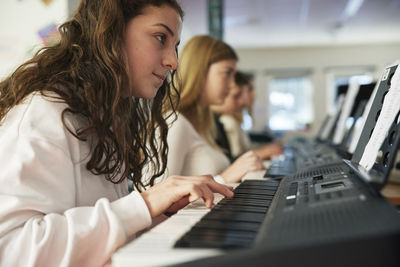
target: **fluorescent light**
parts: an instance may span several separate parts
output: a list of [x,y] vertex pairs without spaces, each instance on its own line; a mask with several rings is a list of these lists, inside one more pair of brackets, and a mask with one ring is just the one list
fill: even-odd
[[357,13],[364,1],[365,0],[348,0],[348,1],[345,8],[344,13],[344,18],[349,18],[353,16]]

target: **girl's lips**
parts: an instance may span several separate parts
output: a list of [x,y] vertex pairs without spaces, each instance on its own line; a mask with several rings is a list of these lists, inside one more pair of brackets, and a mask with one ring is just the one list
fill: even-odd
[[159,75],[155,73],[152,74],[154,75],[162,81],[164,81],[166,76]]

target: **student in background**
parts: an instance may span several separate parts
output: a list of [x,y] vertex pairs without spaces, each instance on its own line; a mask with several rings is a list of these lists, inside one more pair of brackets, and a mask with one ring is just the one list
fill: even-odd
[[[251,110],[252,105],[255,97],[253,85],[252,87],[250,76],[242,72],[238,71],[235,74],[235,83],[230,91],[223,104],[212,106],[212,110],[218,115],[216,117],[223,126],[222,131],[225,131],[229,144],[230,152],[233,159],[251,149],[251,144],[246,132],[241,127],[243,110],[246,108]],[[278,155],[282,154],[282,145],[278,142],[273,142],[261,145],[253,148],[255,153],[261,158],[265,160]]]
[[[254,77],[250,74],[242,73],[245,80],[243,81],[248,85],[243,87],[242,98],[243,107],[241,111],[235,114],[235,116],[242,124],[242,128],[246,131],[250,131],[254,124],[253,107],[256,96],[256,93],[254,87]],[[273,134],[269,132],[265,132],[259,137],[255,136],[258,143],[263,142],[272,142],[274,139]],[[282,151],[282,147],[280,144],[281,149]]]
[[218,181],[223,181],[227,183],[233,183],[241,181],[242,177],[248,172],[263,169],[262,161],[253,151],[245,153],[230,165],[230,161],[224,154],[222,149],[218,147],[214,140],[216,132],[210,106],[222,104],[232,84],[238,58],[233,49],[224,42],[208,36],[203,35],[194,37],[187,42],[180,55],[178,76],[181,80],[179,87],[181,98],[177,110],[179,111],[176,121],[170,120],[172,125],[168,134],[168,140],[169,150],[167,166],[167,174],[182,175],[192,175],[211,174],[215,176]]
[[[214,191],[232,197],[232,188],[215,182],[211,176],[188,177],[173,176],[153,186],[154,179],[164,172],[167,156],[166,140],[168,128],[162,113],[163,108],[168,102],[171,113],[175,111],[176,99],[172,99],[171,92],[177,90],[165,78],[169,72],[173,77],[177,64],[177,48],[180,37],[183,12],[175,0],[83,0],[73,17],[60,27],[61,39],[59,43],[43,49],[0,83],[0,201],[0,266],[103,266],[109,259],[114,250],[122,245],[137,232],[151,226],[152,220],[160,217],[165,212],[174,212],[191,202],[202,197],[208,207],[212,206]],[[142,168],[147,161],[153,162],[154,172],[149,182],[151,188],[142,192],[138,189],[147,185],[141,178]],[[132,180],[136,190],[128,194],[127,179]],[[156,133],[161,135],[156,147],[153,140]]]
[[[225,148],[229,147],[230,157],[234,159],[249,149],[250,145],[250,141],[246,133],[241,128],[241,122],[239,116],[241,116],[241,112],[243,105],[243,101],[244,87],[248,85],[244,83],[242,78],[238,83],[238,77],[244,77],[241,73],[235,72],[235,81],[230,90],[222,105],[213,105],[211,108],[213,112],[216,123],[219,127],[219,134],[216,138],[216,142]],[[226,139],[228,144],[225,145],[224,139]]]
[[235,77],[235,82],[241,84],[242,91],[241,98],[242,109],[235,114],[236,119],[240,121],[243,125],[246,130],[250,130],[253,124],[253,107],[256,95],[255,93],[253,76],[251,74],[247,74],[243,72],[239,72],[237,79]]

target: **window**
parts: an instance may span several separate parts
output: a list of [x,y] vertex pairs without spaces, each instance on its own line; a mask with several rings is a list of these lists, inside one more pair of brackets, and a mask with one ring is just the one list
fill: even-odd
[[376,71],[374,66],[344,66],[340,67],[330,67],[326,68],[326,73],[327,103],[327,112],[334,110],[337,102],[337,98],[339,93],[338,86],[348,85],[353,80],[357,81],[360,85],[365,84],[371,83],[374,79],[374,75],[373,75]]
[[309,124],[313,121],[312,87],[309,77],[289,77],[287,78],[274,78],[270,80],[268,85],[269,91],[269,128],[274,131],[305,130]]

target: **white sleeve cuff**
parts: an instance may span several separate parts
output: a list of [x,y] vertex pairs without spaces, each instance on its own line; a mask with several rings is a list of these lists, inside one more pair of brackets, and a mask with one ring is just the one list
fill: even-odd
[[213,176],[214,180],[219,183],[224,184],[225,184],[225,181],[221,175],[217,175]]
[[152,224],[152,219],[150,213],[146,204],[139,192],[133,191],[128,195],[117,200],[111,203],[111,208],[117,215],[121,221],[127,235],[130,236],[135,233],[148,227]]

